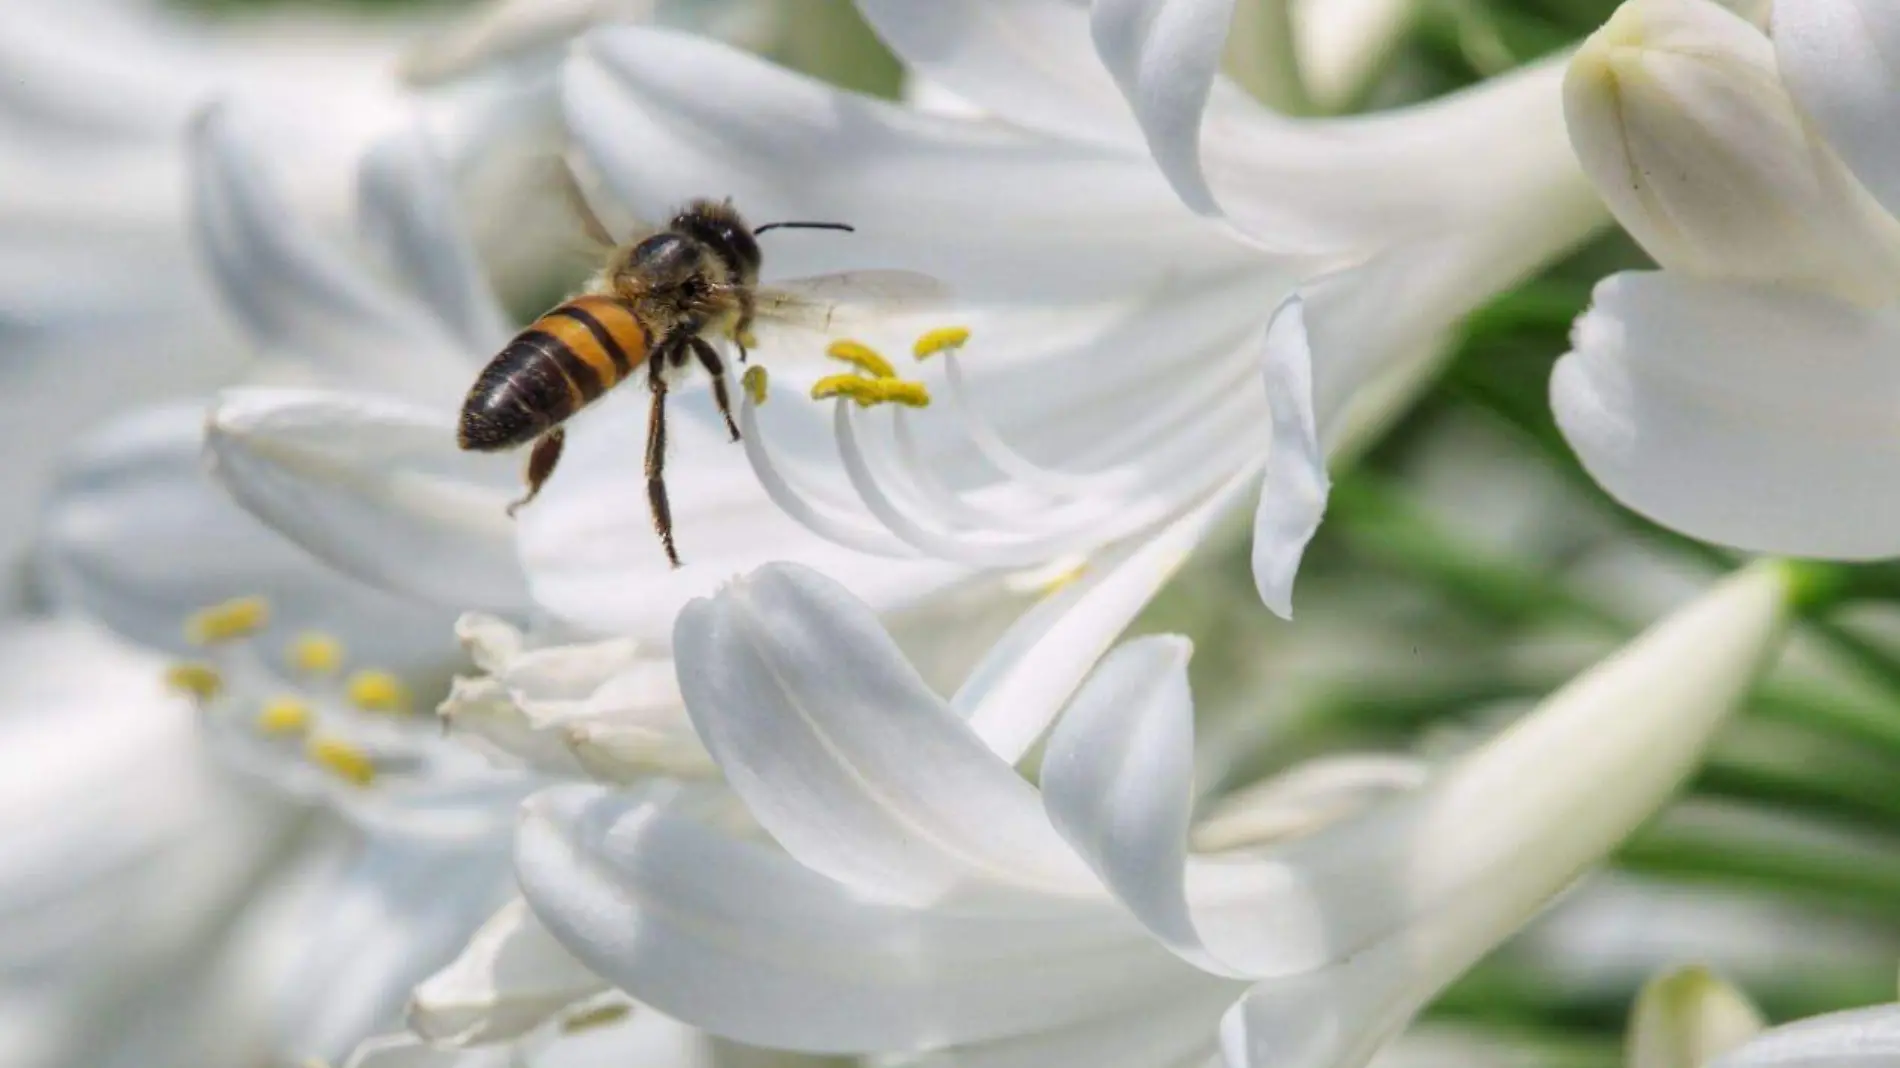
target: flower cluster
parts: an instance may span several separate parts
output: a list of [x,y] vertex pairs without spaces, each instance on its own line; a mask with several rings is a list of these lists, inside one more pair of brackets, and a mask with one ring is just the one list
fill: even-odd
[[[1900,277],[1900,162],[1887,127],[1900,20],[1852,0],[1426,3],[1422,0],[933,0],[646,2],[499,0],[468,16],[350,27],[347,47],[294,19],[255,39],[101,0],[94,25],[27,1],[0,19],[1,126],[21,132],[0,210],[21,269],[0,272],[0,326],[27,378],[0,408],[32,447],[5,438],[19,609],[0,629],[0,861],[0,1047],[24,1067],[342,1064],[343,1068],[569,1068],[602,1064],[1320,1068],[1420,1065],[1877,1068],[1900,1057],[1892,987],[1900,679],[1891,615],[1895,555],[1887,360]],[[529,429],[533,458],[488,451],[466,428],[490,407]],[[562,245],[616,245],[572,266]]]

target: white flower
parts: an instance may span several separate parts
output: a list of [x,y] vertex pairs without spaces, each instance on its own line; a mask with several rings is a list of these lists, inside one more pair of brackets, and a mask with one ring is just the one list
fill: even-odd
[[[1307,787],[1257,799],[1306,810],[1305,834],[1211,854],[1190,848],[1192,715],[1184,641],[1164,636],[1125,642],[1080,687],[994,688],[983,669],[947,703],[927,690],[868,611],[834,583],[794,567],[768,567],[683,613],[676,636],[687,708],[727,782],[779,848],[721,827],[705,790],[680,785],[629,793],[560,786],[529,799],[517,841],[518,878],[540,922],[574,955],[635,998],[713,1033],[774,1047],[833,1052],[939,1051],[948,1063],[1182,1063],[1222,1046],[1231,1064],[1360,1065],[1430,997],[1606,853],[1668,797],[1761,664],[1775,650],[1787,612],[1787,579],[1772,566],[1737,575],[1572,683],[1499,737],[1393,798],[1394,777],[1351,773],[1343,800],[1316,807]],[[1040,793],[1011,767],[1066,704],[1043,758]],[[1007,641],[998,650],[1028,679],[1043,665]]]
[[1880,56],[1900,39],[1900,24],[1876,6],[1808,0],[1777,5],[1773,39],[1708,0],[1633,0],[1582,47],[1565,86],[1570,132],[1579,156],[1617,217],[1664,269],[1617,274],[1602,282],[1550,384],[1557,420],[1587,469],[1617,500],[1671,528],[1740,548],[1841,559],[1900,554],[1900,507],[1888,399],[1900,385],[1900,309],[1900,155],[1892,75]]
[[[1097,3],[1092,24],[1074,4],[865,0],[860,9],[917,76],[990,116],[925,114],[840,92],[703,40],[638,29],[599,30],[585,38],[565,75],[565,111],[578,146],[620,206],[650,219],[690,195],[731,194],[754,218],[848,219],[856,234],[772,234],[765,255],[768,275],[863,267],[909,267],[947,279],[957,291],[971,343],[920,372],[951,410],[868,414],[840,405],[830,426],[801,404],[762,409],[761,476],[813,529],[872,553],[946,559],[981,568],[1032,566],[1133,536],[1183,512],[1235,474],[1270,465],[1258,531],[1257,574],[1269,604],[1286,612],[1293,569],[1324,503],[1323,459],[1347,430],[1343,409],[1369,378],[1420,374],[1448,326],[1477,302],[1573,243],[1601,217],[1557,129],[1559,67],[1545,64],[1448,99],[1387,115],[1301,124],[1267,113],[1215,75],[1227,5]],[[612,624],[653,570],[636,471],[618,461],[636,446],[637,418],[578,427],[569,447],[615,459],[610,468],[577,454],[566,485],[553,485],[521,527],[523,553],[551,605],[563,614]],[[1254,383],[1264,353],[1268,368],[1265,397]],[[779,352],[772,367],[797,366],[798,354]],[[1267,331],[1274,304],[1296,294]]]
[[1702,967],[1688,967],[1657,976],[1643,987],[1633,1008],[1627,1043],[1626,1068],[1702,1068],[1714,1058],[1748,1041],[1766,1026],[1758,1009],[1738,990]]
[[1710,1062],[1708,1068],[1887,1068],[1900,1063],[1900,1005],[1883,1005],[1806,1018],[1772,1029],[1733,1051]]

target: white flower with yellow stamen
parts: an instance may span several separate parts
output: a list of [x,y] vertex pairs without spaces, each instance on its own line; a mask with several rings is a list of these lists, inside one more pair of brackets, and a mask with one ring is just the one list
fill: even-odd
[[[761,479],[799,491],[789,509],[822,535],[868,553],[990,569],[1033,568],[1151,530],[1202,501],[1235,473],[1271,466],[1256,534],[1261,592],[1284,613],[1296,560],[1324,505],[1324,459],[1351,426],[1347,406],[1368,379],[1416,374],[1463,312],[1589,232],[1602,217],[1559,132],[1558,66],[1547,63],[1447,99],[1389,115],[1301,124],[1264,112],[1214,73],[1228,5],[1096,3],[1092,19],[1072,3],[864,0],[860,10],[917,75],[987,114],[928,114],[844,93],[703,40],[634,28],[595,31],[568,64],[563,97],[572,134],[606,194],[601,214],[652,217],[689,195],[730,194],[754,217],[848,220],[855,234],[773,234],[765,239],[767,276],[867,267],[913,268],[949,281],[971,339],[919,371],[938,403],[925,412],[776,405],[759,413]],[[638,452],[640,421],[631,415],[575,427],[564,471],[521,522],[521,553],[544,604],[602,629],[626,629],[659,559],[641,543],[640,473],[618,459]],[[768,343],[758,355],[778,373],[803,358]],[[896,330],[861,339],[888,352],[912,337]],[[1298,291],[1267,332],[1274,305]]]

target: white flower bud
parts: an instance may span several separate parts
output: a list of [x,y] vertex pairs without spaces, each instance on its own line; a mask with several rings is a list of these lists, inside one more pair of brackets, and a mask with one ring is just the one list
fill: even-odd
[[1900,224],[1880,208],[1799,112],[1782,84],[1771,43],[1753,24],[1710,0],[1630,0],[1578,50],[1565,82],[1565,107],[1571,140],[1583,166],[1617,218],[1660,264],[1710,277],[1792,283],[1872,304],[1900,294]]
[[1766,1026],[1759,1012],[1741,991],[1703,967],[1686,967],[1662,974],[1649,981],[1638,996],[1629,1027],[1626,1063],[1629,1068],[1698,1068],[1752,1038]]

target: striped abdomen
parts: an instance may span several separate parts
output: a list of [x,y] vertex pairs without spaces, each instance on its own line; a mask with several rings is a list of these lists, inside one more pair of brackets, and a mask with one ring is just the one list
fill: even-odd
[[524,444],[564,421],[627,376],[646,359],[650,343],[647,331],[625,303],[611,297],[591,295],[570,300],[539,318],[513,339],[485,368],[466,398],[457,437],[463,449],[492,451]]

